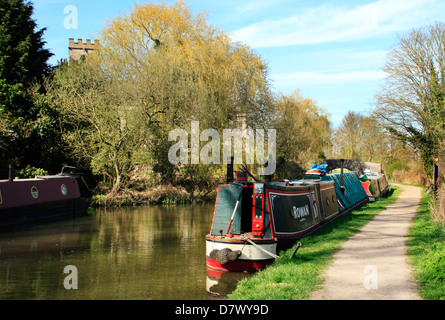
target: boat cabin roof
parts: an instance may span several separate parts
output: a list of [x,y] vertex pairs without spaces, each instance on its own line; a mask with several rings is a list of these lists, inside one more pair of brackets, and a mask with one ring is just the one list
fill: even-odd
[[[21,181],[21,182],[30,181],[38,181],[54,179],[61,179],[72,178],[72,176],[68,175],[49,175],[47,176],[37,176],[34,178],[27,178],[23,179],[19,178],[13,178],[15,179],[11,182],[16,182]],[[0,183],[5,182],[10,182],[8,179],[4,179],[6,180],[0,180]]]

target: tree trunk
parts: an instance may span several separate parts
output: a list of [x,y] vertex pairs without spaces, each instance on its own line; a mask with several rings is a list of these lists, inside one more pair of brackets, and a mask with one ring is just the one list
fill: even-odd
[[116,173],[116,177],[114,181],[112,190],[110,192],[107,196],[108,198],[112,197],[117,194],[120,189],[121,185],[122,176],[118,166],[115,162],[114,164],[115,172]]
[[111,196],[115,195],[116,194],[117,194],[120,189],[121,179],[121,175],[119,175],[115,178],[117,179],[114,181],[113,187],[110,193],[108,194]]

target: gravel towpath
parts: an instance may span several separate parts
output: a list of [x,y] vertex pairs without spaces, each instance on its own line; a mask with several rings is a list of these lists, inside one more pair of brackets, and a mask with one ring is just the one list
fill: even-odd
[[333,261],[324,276],[325,282],[321,290],[314,292],[311,297],[312,300],[417,300],[421,299],[417,292],[417,287],[411,273],[411,267],[407,264],[406,248],[405,243],[411,219],[415,216],[421,197],[421,188],[410,186],[398,185],[403,191],[396,202],[388,207],[371,221],[363,227],[361,231],[349,239],[335,255]]

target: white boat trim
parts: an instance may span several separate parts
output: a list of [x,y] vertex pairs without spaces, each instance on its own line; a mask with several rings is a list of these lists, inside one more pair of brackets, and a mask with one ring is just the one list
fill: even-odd
[[233,242],[213,241],[210,239],[206,239],[206,256],[209,257],[211,251],[215,249],[221,250],[227,248],[233,251],[240,250],[241,254],[238,259],[241,260],[269,260],[272,258],[267,252],[271,253],[275,253],[277,248],[277,242],[267,243],[264,244],[260,243],[256,243],[255,246],[248,242],[243,243],[239,242],[235,243]]

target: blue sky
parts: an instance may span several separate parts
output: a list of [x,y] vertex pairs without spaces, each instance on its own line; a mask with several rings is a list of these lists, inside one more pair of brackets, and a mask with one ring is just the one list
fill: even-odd
[[[445,22],[445,0],[338,0],[334,1],[270,0],[188,0],[187,5],[195,12],[205,11],[208,16],[208,22],[230,33],[234,40],[243,42],[255,50],[269,65],[274,92],[285,94],[289,94],[298,89],[303,96],[315,100],[317,104],[327,110],[334,125],[338,125],[347,111],[352,110],[367,114],[372,109],[375,95],[383,84],[385,75],[382,69],[385,63],[387,53],[397,45],[397,36],[403,36],[414,28],[418,28],[438,21]],[[50,62],[54,65],[59,60],[68,56],[68,38],[93,38],[104,27],[106,20],[131,10],[136,1],[122,0],[34,0],[34,18],[40,28],[47,27],[44,37],[48,47],[55,55]],[[73,12],[72,5],[77,11],[77,29],[67,27],[67,20]],[[165,1],[168,5],[176,1]],[[140,0],[137,3],[149,2]]]

